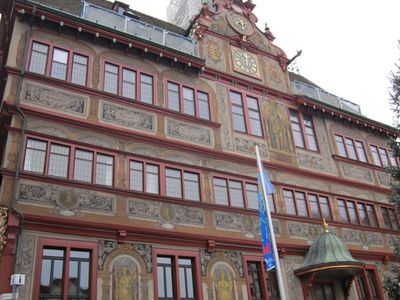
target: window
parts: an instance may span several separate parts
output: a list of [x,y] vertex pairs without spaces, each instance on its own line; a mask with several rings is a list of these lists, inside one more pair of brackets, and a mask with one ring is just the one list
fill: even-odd
[[162,300],[182,299],[187,300],[201,299],[201,291],[199,283],[199,261],[197,253],[186,251],[182,251],[177,254],[176,251],[164,250],[155,250],[156,255],[157,267],[156,279],[157,285],[157,299]]
[[104,75],[103,90],[109,93],[122,96],[123,97],[151,104],[153,103],[153,88],[154,84],[153,76],[132,69],[127,67],[105,62],[104,65]]
[[258,99],[247,95],[243,95],[240,93],[231,91],[230,94],[233,125],[233,126],[236,131],[250,134],[263,137],[263,133],[259,106]]
[[[279,291],[276,274],[274,270],[266,272],[266,269],[262,258],[258,257],[245,257],[246,263],[247,275],[246,277],[249,299],[254,300],[260,300],[264,299],[275,300],[280,300]],[[268,297],[265,296],[268,295]]]
[[337,202],[341,221],[345,223],[358,224],[368,226],[378,227],[377,219],[375,209],[372,204],[368,204],[361,202],[342,199],[338,199]]
[[354,140],[350,138],[341,136],[342,135],[335,135],[335,139],[338,152],[340,156],[364,162],[367,162],[367,159],[365,151],[364,144],[360,141]]
[[356,277],[356,287],[359,299],[362,300],[378,300],[383,299],[383,297],[381,289],[375,268],[370,266],[366,266],[366,268],[362,274]]
[[210,120],[209,97],[207,93],[185,86],[169,81],[167,83],[167,98],[168,108],[175,111],[184,113],[189,115],[198,117],[203,119]]
[[96,256],[96,246],[95,244],[72,241],[40,240],[38,272],[35,294],[35,299],[61,299],[59,300],[76,299],[80,300],[87,299],[95,299],[95,282],[96,278],[95,274],[96,270],[95,265],[93,260]]
[[191,171],[174,168],[163,164],[156,164],[134,160],[130,160],[130,189],[134,191],[142,192],[165,195],[171,197],[187,199],[187,200],[200,201],[200,178],[199,174]]
[[[60,144],[52,141],[45,140],[41,140],[29,137],[26,143],[25,158],[23,170],[57,177],[110,186],[113,186],[114,162],[114,156],[101,153],[91,150],[78,148],[73,145]],[[72,167],[73,172],[69,172]]]
[[396,213],[395,209],[386,207],[381,207],[381,211],[384,223],[384,227],[394,230],[400,230],[400,225],[399,220]]
[[[248,182],[244,182],[243,180],[231,178],[213,177],[214,197],[216,205],[217,204],[236,207],[255,209],[259,210],[258,201],[258,193],[257,184]],[[275,212],[274,200],[272,195],[268,195],[269,207],[271,212]]]
[[329,200],[327,196],[319,195],[312,193],[306,193],[306,192],[284,189],[283,192],[284,199],[286,210],[288,214],[296,215],[306,217],[318,218],[319,219],[324,218],[328,220],[332,220],[331,209],[330,210]]
[[312,118],[310,115],[306,115],[301,113],[297,111],[290,110],[290,115],[291,125],[294,142],[297,147],[308,149],[314,151],[318,151],[318,145]]
[[83,55],[67,49],[63,49],[50,45],[42,43],[36,41],[32,41],[30,58],[28,70],[31,72],[52,77],[53,78],[61,80],[66,80],[79,85],[87,85],[88,70],[89,60],[88,56]]
[[393,155],[392,151],[381,147],[378,147],[374,145],[370,145],[370,148],[373,159],[376,166],[385,167],[391,166],[394,167],[399,167],[398,162],[396,158]]

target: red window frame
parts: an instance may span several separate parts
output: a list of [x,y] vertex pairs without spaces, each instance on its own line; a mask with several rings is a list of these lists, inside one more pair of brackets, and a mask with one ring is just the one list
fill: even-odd
[[[26,70],[30,71],[29,70],[30,65],[32,56],[33,44],[36,43],[48,46],[48,51],[46,59],[46,65],[44,74],[32,72],[32,73],[46,76],[52,78],[51,73],[53,59],[54,53],[54,49],[57,49],[68,52],[68,57],[66,79],[63,81],[72,82],[72,74],[73,58],[75,54],[86,57],[87,59],[87,65],[86,82],[84,85],[76,84],[82,86],[88,86],[91,81],[91,76],[92,68],[91,70],[92,62],[92,56],[87,53],[70,49],[62,46],[58,46],[58,45],[49,41],[40,40],[35,38],[30,40],[29,49],[29,57],[26,62]],[[53,79],[59,80],[63,80],[55,78]]]
[[46,247],[58,249],[65,249],[66,253],[64,258],[63,279],[64,277],[63,287],[63,291],[64,291],[62,299],[67,300],[69,296],[64,292],[68,290],[68,280],[64,280],[68,278],[69,270],[69,253],[71,249],[87,250],[91,252],[90,259],[89,286],[90,291],[89,294],[89,299],[96,299],[97,281],[97,244],[95,243],[85,242],[73,240],[45,239],[40,239],[39,244],[37,250],[37,267],[35,272],[34,289],[34,299],[39,299],[40,291],[40,283],[42,267],[41,263],[43,255],[43,249]]
[[[366,265],[362,273],[363,274],[358,275],[355,282],[358,298],[361,299],[373,300],[378,298],[379,299],[384,299],[382,288],[378,274],[375,266],[371,265]],[[363,297],[361,290],[363,289],[367,297]],[[374,286],[375,287],[371,287],[371,279]],[[363,288],[359,285],[362,284]],[[375,289],[375,294],[373,293]]]
[[[181,175],[181,181],[182,197],[176,199],[182,199],[190,201],[198,202],[202,202],[202,179],[201,172],[195,169],[183,167],[167,163],[155,161],[129,156],[127,159],[128,164],[127,165],[128,189],[133,192],[137,192],[141,193],[141,191],[131,189],[131,182],[130,180],[131,174],[130,162],[133,161],[142,163],[143,167],[148,164],[158,166],[159,170],[158,176],[159,184],[159,191],[158,195],[165,196],[167,195],[166,169],[171,169],[180,171]],[[185,173],[190,173],[198,175],[199,181],[199,200],[186,199],[185,186]],[[145,175],[146,171],[144,167],[142,170],[143,193],[153,194],[145,191],[146,183],[146,177]]]
[[[267,272],[265,266],[264,258],[259,256],[245,255],[243,256],[244,262],[244,269],[246,281],[246,287],[249,300],[251,296],[250,285],[250,280],[249,276],[248,263],[255,263],[259,264],[260,277],[262,297],[267,300],[276,300],[280,299],[279,292],[279,287],[277,281],[278,280],[274,280],[271,282],[270,276],[271,272]],[[270,296],[271,291],[269,291],[269,286],[273,283],[275,287],[275,292],[278,296]],[[275,275],[275,279],[276,279],[276,272]]]
[[[309,114],[303,114],[303,112],[297,110],[291,109],[289,109],[289,117],[292,135],[295,146],[301,148],[316,152],[319,152],[319,145],[318,138],[316,133],[314,121],[311,115]],[[294,131],[292,123],[291,116],[292,113],[297,114],[298,124],[299,122],[301,136],[303,141],[304,147],[297,145],[296,144],[294,136]],[[312,135],[315,140],[316,145],[316,149],[311,149],[307,136],[305,123],[304,122],[304,115],[308,116],[311,119],[312,129],[313,134]]]
[[[368,156],[367,158],[365,147],[363,142],[349,137],[338,134],[335,134],[335,142],[337,153],[341,156],[338,145],[337,138],[341,138],[345,151],[345,156],[342,156],[350,159],[357,160],[359,161],[368,163]],[[351,141],[353,146],[356,157],[355,159],[350,157],[349,152],[349,147],[346,142],[346,139]],[[359,151],[360,151],[358,147],[357,148],[357,143],[361,143],[362,147],[363,155],[364,153],[365,160],[362,160]]]
[[[100,85],[102,90],[105,91],[105,68],[106,64],[112,65],[118,67],[117,80],[117,92],[116,94],[109,92],[107,92],[112,95],[116,95],[122,97],[131,101],[138,101],[144,103],[150,104],[154,104],[155,100],[156,84],[156,76],[151,72],[144,71],[138,68],[134,68],[128,65],[117,63],[111,60],[102,60],[101,63],[102,68],[101,77],[101,83]],[[123,96],[123,69],[125,69],[136,73],[135,78],[135,89],[134,93],[135,95],[135,99],[130,98]],[[152,96],[151,103],[146,102],[141,100],[141,75],[149,76],[152,77]]]
[[[376,209],[375,205],[370,203],[356,200],[340,198],[337,198],[337,202],[339,214],[339,218],[341,222],[348,224],[351,224],[365,226],[378,228],[380,226],[378,222]],[[342,219],[341,213],[339,207],[339,202],[345,203],[344,204],[345,211],[348,221]],[[349,203],[350,203],[354,204],[355,214],[357,221],[353,223],[351,216],[349,207]],[[367,218],[368,224],[363,223],[363,222],[360,216],[360,210],[359,206],[362,205],[365,209],[363,210],[366,218]],[[373,210],[374,218],[374,222],[371,222],[371,217],[368,210],[368,207],[371,207]],[[376,226],[372,224],[375,222]]]
[[[380,212],[382,216],[383,223],[383,227],[386,228],[393,230],[399,231],[400,229],[400,222],[396,209],[391,207],[385,206],[380,206]],[[382,211],[386,211],[387,217],[390,224],[387,224],[387,222],[385,220],[384,212]]]
[[[90,184],[97,184],[95,185],[114,187],[116,182],[115,177],[117,173],[117,162],[115,154],[107,151],[99,150],[94,148],[83,146],[62,142],[52,139],[40,137],[37,137],[33,135],[27,135],[24,142],[24,151],[23,162],[21,165],[21,171],[28,173],[40,174],[57,178],[63,179],[72,180],[76,182],[82,182]],[[47,143],[44,166],[44,173],[25,170],[25,157],[27,148],[27,144],[29,139],[35,140]],[[50,148],[52,144],[60,145],[62,146],[69,147],[70,151],[69,153],[68,168],[68,173],[67,177],[61,177],[49,175],[48,172],[50,156]],[[81,181],[74,179],[75,154],[76,150],[81,150],[88,151],[93,153],[91,183],[87,182]],[[96,183],[96,172],[97,162],[96,160],[97,154],[100,154],[112,157],[113,159],[113,180],[111,185],[104,185]]]
[[[211,179],[211,187],[212,185],[214,203],[218,205],[221,205],[238,208],[254,209],[249,206],[249,201],[247,195],[247,191],[246,184],[258,185],[256,181],[245,180],[241,178],[230,176],[223,175],[219,174],[212,174]],[[228,199],[228,205],[220,204],[216,203],[216,197],[215,190],[214,179],[221,179],[226,181],[227,185],[226,184],[227,189]],[[240,182],[242,186],[243,202],[243,207],[239,206],[233,206],[231,203],[231,194],[229,182],[232,181]],[[270,206],[270,210],[273,214],[276,210],[276,208],[275,198],[272,194],[272,201],[273,205],[272,209]]]
[[[232,122],[232,128],[235,128],[233,114],[233,107],[231,94],[233,93],[238,94],[240,95],[242,104],[243,112],[243,116],[245,124],[245,131],[241,131],[234,129],[236,131],[242,133],[251,135],[259,138],[263,138],[265,135],[265,131],[261,112],[262,114],[261,108],[260,101],[259,97],[242,92],[238,90],[230,89],[229,92],[230,106],[231,110]],[[260,125],[261,134],[260,135],[254,134],[251,126],[250,115],[250,111],[256,111],[251,109],[250,110],[248,103],[248,97],[252,98],[252,99],[256,100],[258,108],[258,111],[257,111],[259,119]]]
[[172,271],[173,273],[173,280],[174,299],[181,299],[180,291],[179,272],[179,258],[189,258],[193,260],[193,274],[195,298],[199,300],[203,299],[201,281],[201,275],[200,256],[198,252],[194,251],[180,250],[181,251],[157,248],[153,250],[153,263],[154,289],[155,299],[159,299],[158,292],[158,287],[157,264],[157,257],[160,256],[171,257],[173,261]]
[[[333,220],[332,215],[332,209],[330,201],[328,196],[326,195],[310,192],[305,191],[303,190],[286,188],[282,188],[282,193],[283,201],[286,213],[289,214],[287,211],[285,195],[284,196],[285,191],[290,192],[294,201],[295,209],[295,214],[291,214],[291,215],[295,215],[301,217],[305,217],[314,218],[318,219],[325,218],[329,221],[329,220]],[[300,215],[298,212],[298,207],[296,199],[296,193],[300,193],[304,194],[304,198],[306,206],[307,214],[307,216]],[[320,217],[313,217],[312,214],[311,203],[310,199],[310,195],[315,196],[316,196],[319,214],[320,214]],[[327,218],[323,215],[323,211],[321,207],[320,198],[324,197],[328,200],[329,218]]]
[[[179,109],[180,110],[173,110],[174,111],[178,112],[205,120],[211,120],[210,93],[204,91],[196,88],[192,86],[186,84],[182,84],[173,80],[167,79],[165,83],[165,87],[164,92],[165,98],[166,108],[172,110],[170,107],[169,106],[168,87],[169,83],[179,86],[178,87]],[[184,109],[184,92],[183,94],[184,87],[193,91],[194,101],[194,115],[185,112]],[[204,118],[200,116],[200,112],[199,103],[200,102],[199,93],[202,93],[207,95],[208,103],[208,118]]]
[[[372,155],[373,161],[376,166],[383,167],[399,167],[399,163],[398,159],[392,156],[392,151],[389,149],[372,144],[370,144],[370,150]],[[381,150],[385,153],[387,160],[387,165],[384,164],[384,159],[383,161]],[[378,157],[379,161],[376,160],[374,154],[373,156],[374,151],[371,149],[376,149],[376,153]]]

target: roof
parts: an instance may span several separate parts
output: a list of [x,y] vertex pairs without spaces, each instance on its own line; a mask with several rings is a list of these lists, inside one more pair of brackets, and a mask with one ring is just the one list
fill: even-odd
[[292,81],[296,80],[300,82],[305,83],[312,86],[322,89],[322,88],[302,75],[291,72],[288,72],[290,77],[291,82]]
[[[179,27],[175,25],[142,13],[138,11],[132,9],[128,9],[129,13],[134,15],[140,20],[144,22],[166,30],[180,35],[186,35],[186,31]],[[61,0],[38,0],[37,3],[52,7],[56,9],[73,15],[80,16],[81,10],[81,0],[67,0],[69,1]],[[109,1],[105,0],[85,0],[90,3],[101,7],[109,10],[113,10],[114,2]]]

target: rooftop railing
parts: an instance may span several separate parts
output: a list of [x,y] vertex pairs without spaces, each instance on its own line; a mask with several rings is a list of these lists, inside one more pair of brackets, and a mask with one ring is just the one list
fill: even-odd
[[291,83],[295,92],[295,93],[304,95],[328,104],[342,109],[353,113],[361,115],[361,110],[359,105],[329,93],[321,89],[311,85],[295,80]]
[[199,57],[198,42],[183,36],[163,29],[136,19],[131,18],[110,10],[101,7],[84,1],[82,1],[81,17],[87,20],[103,26],[108,27],[151,42],[194,56]]

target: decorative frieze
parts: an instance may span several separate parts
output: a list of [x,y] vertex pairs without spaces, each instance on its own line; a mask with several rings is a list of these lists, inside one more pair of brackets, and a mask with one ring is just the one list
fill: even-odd
[[52,110],[83,116],[86,116],[88,98],[69,92],[37,84],[36,83],[26,82],[25,87],[24,97],[23,101],[36,105],[48,108]]
[[116,241],[104,240],[99,240],[98,243],[98,255],[97,266],[98,270],[103,270],[104,266],[104,263],[107,257],[110,253],[118,248],[118,244]]
[[6,234],[7,226],[8,212],[8,208],[6,207],[0,206],[0,254],[4,248],[6,244]]
[[218,261],[223,261],[221,260],[227,259],[233,263],[236,266],[239,273],[241,277],[244,277],[244,271],[242,255],[240,252],[231,251],[223,252],[220,251],[216,252],[208,252],[207,249],[201,249],[203,248],[199,249],[201,268],[202,275],[205,276],[207,275],[207,270],[209,262],[214,259],[217,258]]
[[114,213],[115,199],[116,197],[86,190],[68,189],[58,185],[29,183],[20,183],[19,188],[19,200],[22,201],[31,203],[47,205],[53,207],[52,213],[68,216],[82,215],[81,211],[84,210],[93,212],[108,213]]
[[304,258],[302,257],[284,257],[284,275],[286,279],[287,287],[287,291],[289,295],[288,299],[299,299],[298,291],[300,291],[302,287],[301,286],[300,280],[295,276],[294,271],[295,270],[299,268],[303,265]]
[[364,181],[373,182],[373,179],[372,174],[370,170],[362,167],[355,166],[350,164],[342,163],[341,165],[343,173],[345,177],[357,180]]
[[[287,222],[288,233],[290,237],[295,238],[308,240],[309,244],[311,244],[313,240],[321,234],[323,233],[323,228],[321,224],[313,224],[297,222]],[[337,235],[337,231],[335,227],[334,227],[329,226],[329,231],[334,234]]]
[[231,122],[230,121],[230,112],[227,97],[227,87],[217,84],[216,87],[217,95],[216,99],[218,100],[218,120],[221,125],[220,130],[221,142],[224,149],[230,150],[234,151],[234,140],[232,130],[230,126]]
[[142,218],[156,220],[160,222],[164,228],[171,229],[175,227],[175,225],[184,224],[190,225],[203,226],[205,222],[205,214],[203,210],[186,206],[167,204],[159,202],[151,201],[144,201],[132,199],[128,199],[128,212],[129,216],[137,218]]
[[390,186],[391,178],[391,177],[388,173],[380,172],[376,172],[377,178],[378,176],[379,184],[387,186]]
[[126,128],[151,132],[155,132],[155,115],[135,109],[103,101],[101,101],[100,115],[100,119],[103,121],[115,124]]
[[236,150],[243,153],[248,154],[255,157],[255,147],[258,146],[259,148],[260,156],[264,158],[268,158],[268,149],[266,144],[260,143],[255,142],[248,139],[247,139],[236,137],[235,140]]
[[211,146],[213,145],[213,134],[211,129],[204,127],[195,125],[180,121],[174,119],[166,118],[166,135],[173,138],[204,145]]
[[383,247],[384,245],[382,235],[379,233],[369,232],[358,230],[346,228],[342,228],[342,233],[344,242],[351,244],[364,246],[362,247],[364,248],[375,247]]
[[297,156],[300,167],[308,169],[317,170],[332,173],[333,169],[329,162],[323,157],[318,155],[304,152],[302,152],[298,148]]

